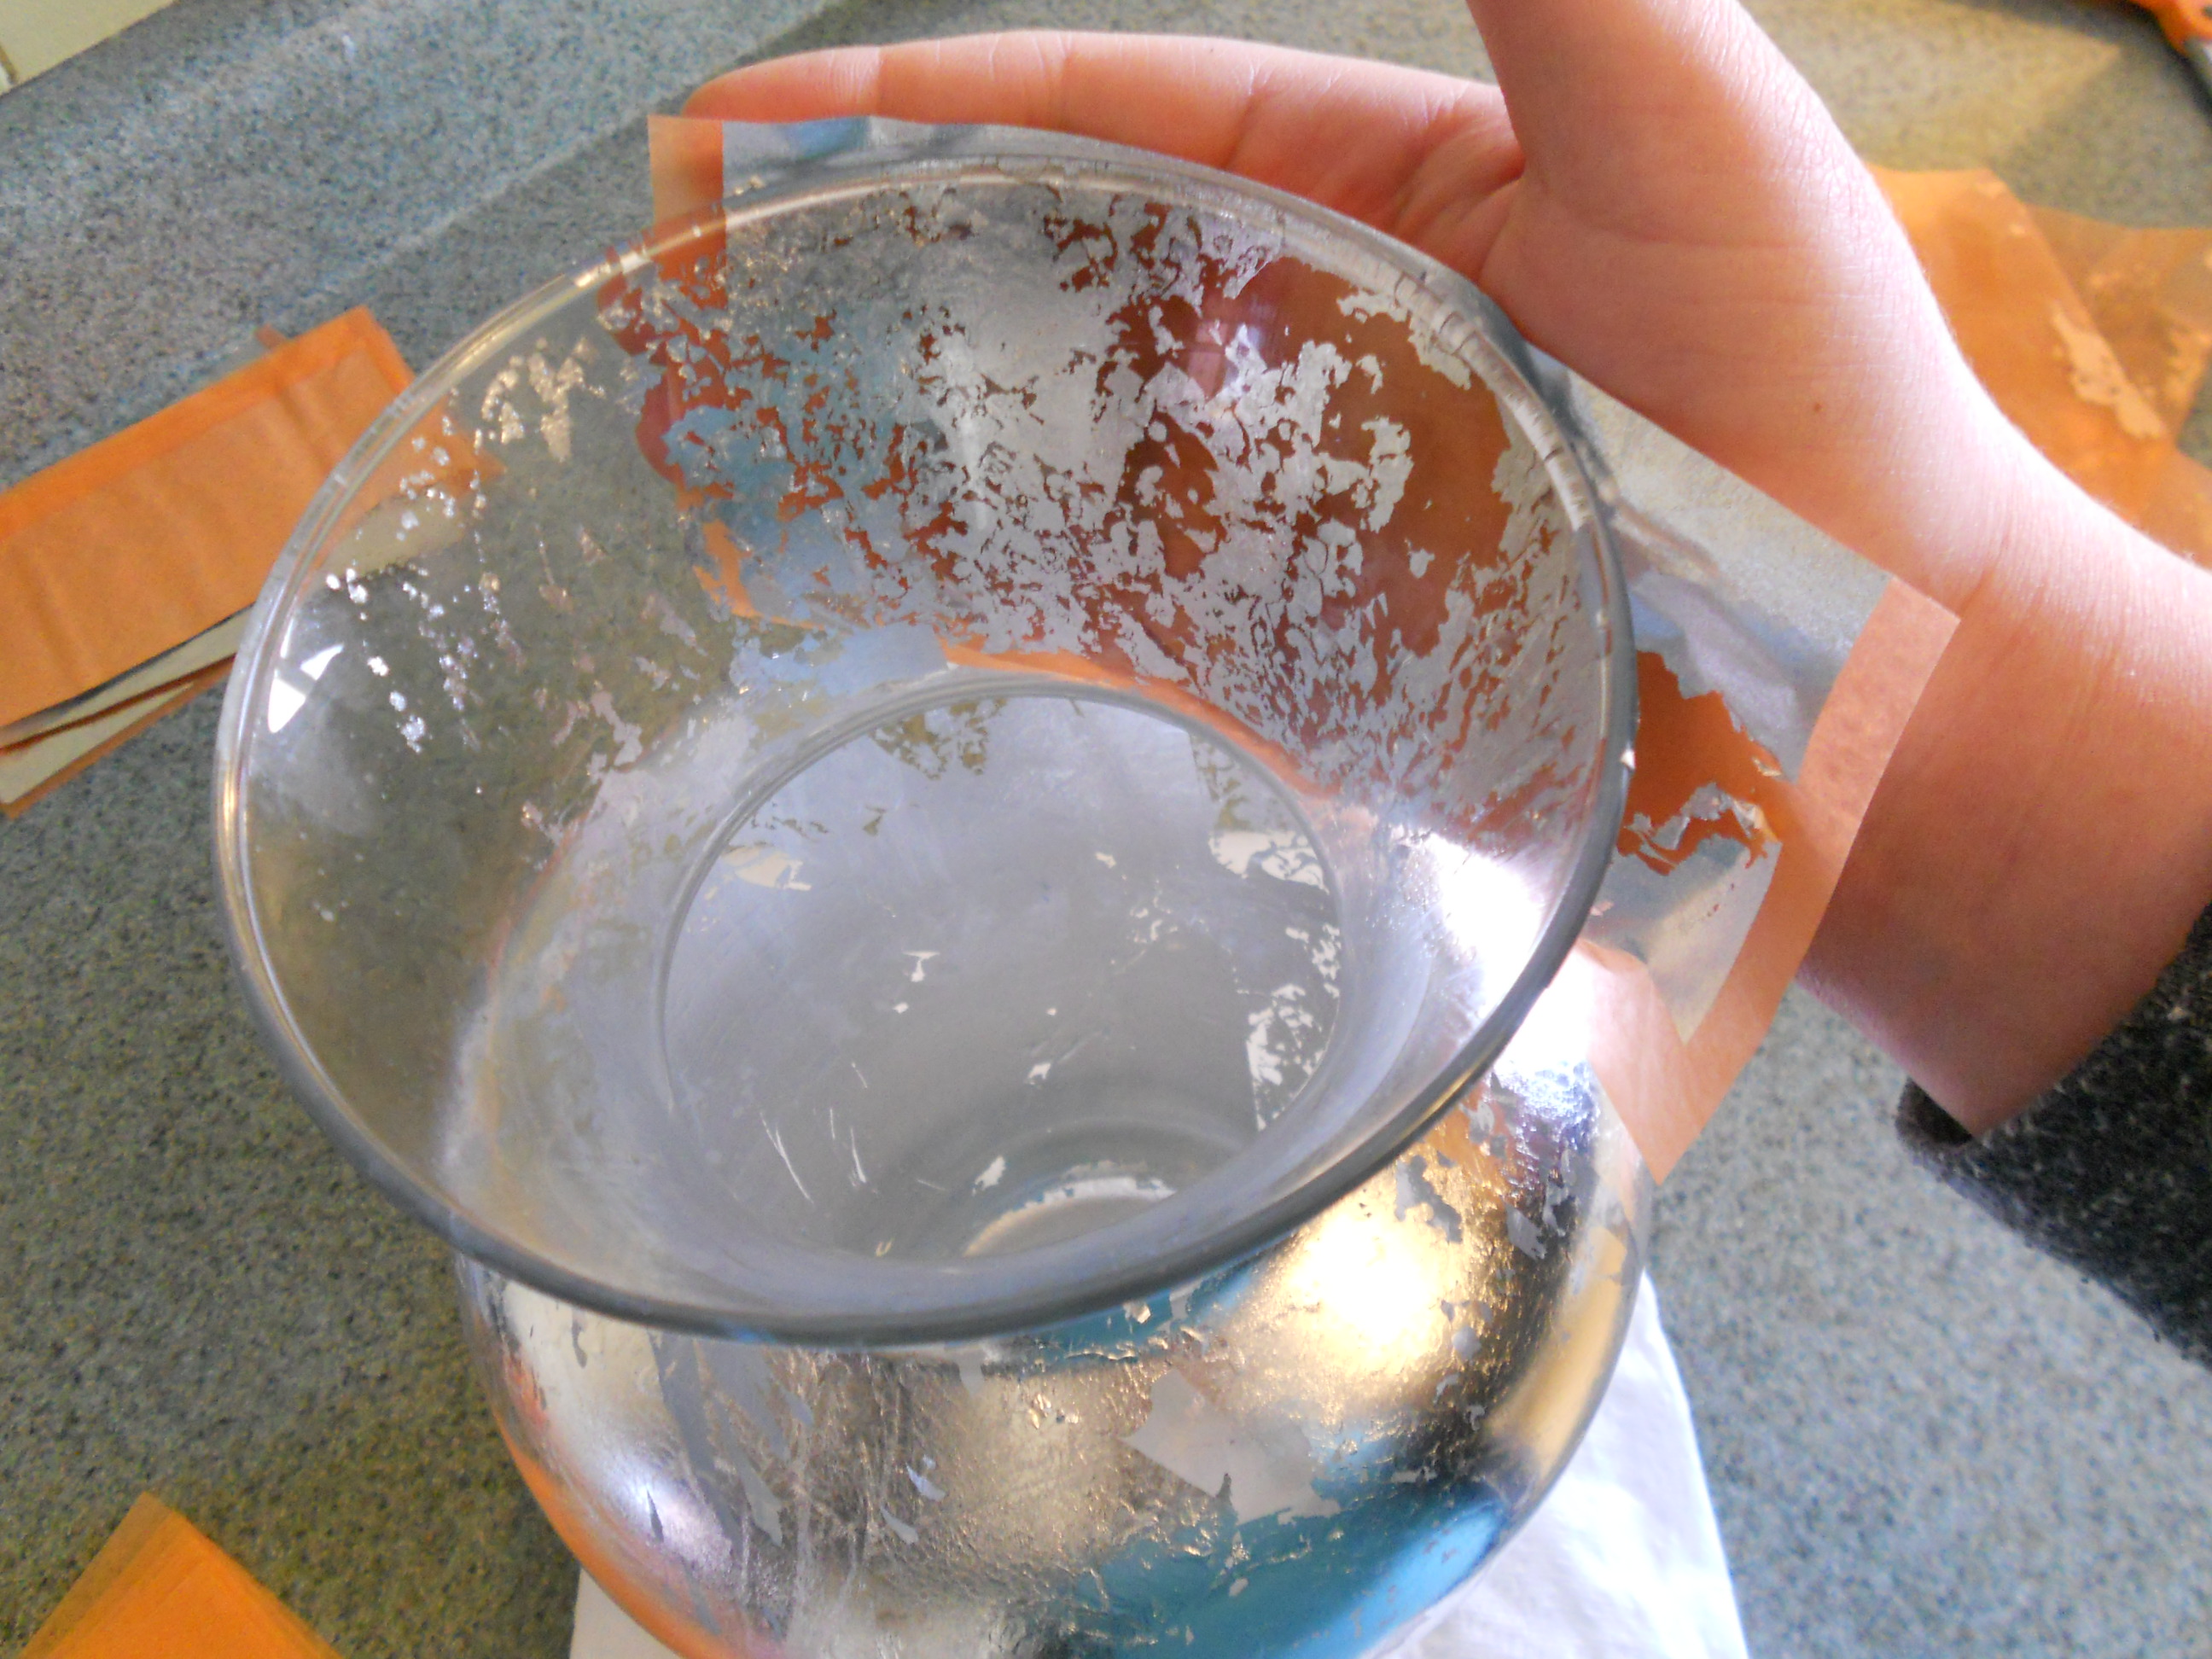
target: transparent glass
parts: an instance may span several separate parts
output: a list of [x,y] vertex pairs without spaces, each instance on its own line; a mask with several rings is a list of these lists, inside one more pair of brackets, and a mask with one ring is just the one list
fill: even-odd
[[257,1010],[310,1107],[373,1177],[461,1249],[571,1302],[665,1327],[806,1342],[904,1342],[1034,1327],[1186,1281],[1279,1237],[1376,1172],[1495,1056],[1581,927],[1618,826],[1632,682],[1625,605],[1591,494],[1504,321],[1464,282],[1334,215],[1164,161],[1007,155],[887,162],[757,191],[523,301],[422,377],[338,469],[274,572],[228,695],[217,775],[217,847],[234,948]]

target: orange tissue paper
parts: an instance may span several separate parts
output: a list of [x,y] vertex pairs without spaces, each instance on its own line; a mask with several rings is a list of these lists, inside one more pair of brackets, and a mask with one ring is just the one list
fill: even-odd
[[116,1531],[25,1650],[21,1659],[338,1659],[334,1650],[204,1534],[150,1494],[138,1498]]

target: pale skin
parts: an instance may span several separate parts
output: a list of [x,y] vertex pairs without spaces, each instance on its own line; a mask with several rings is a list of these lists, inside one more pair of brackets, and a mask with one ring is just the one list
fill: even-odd
[[1235,42],[1029,33],[817,52],[746,67],[699,90],[691,114],[775,122],[850,113],[1052,128],[1174,154],[1312,198],[1398,236],[1474,279],[1534,343],[1959,615],[1960,626],[1870,808],[1802,976],[1977,1133],[2017,1113],[2075,1066],[2146,993],[2212,896],[2212,578],[2132,532],[2042,460],[1996,410],[1963,363],[1887,206],[1816,97],[1732,0],[1470,0],[1501,86]]

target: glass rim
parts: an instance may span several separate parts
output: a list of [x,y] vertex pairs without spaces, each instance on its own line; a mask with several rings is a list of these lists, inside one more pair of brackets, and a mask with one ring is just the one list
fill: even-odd
[[[225,694],[214,762],[212,828],[223,933],[249,1006],[290,1088],[352,1164],[398,1206],[463,1255],[562,1300],[625,1322],[690,1334],[830,1348],[909,1347],[1036,1330],[1149,1298],[1219,1272],[1284,1237],[1385,1169],[1490,1068],[1573,948],[1599,891],[1625,808],[1635,716],[1634,644],[1626,584],[1606,506],[1569,413],[1540,393],[1531,350],[1500,309],[1468,280],[1426,255],[1330,209],[1207,168],[1135,150],[1041,132],[1035,149],[1019,148],[1020,135],[994,131],[989,152],[954,155],[889,155],[759,186],[655,228],[635,242],[539,287],[475,328],[393,399],[332,471],[288,540],[259,595]],[[714,234],[781,212],[885,188],[973,177],[1025,183],[1057,172],[1237,217],[1290,220],[1397,273],[1390,295],[1470,368],[1533,444],[1569,511],[1578,554],[1596,576],[1592,616],[1603,624],[1595,803],[1552,913],[1510,986],[1449,1062],[1396,1111],[1290,1191],[1177,1247],[1052,1286],[893,1316],[792,1313],[726,1302],[688,1301],[620,1287],[579,1273],[477,1222],[386,1145],[350,1106],[295,1021],[264,948],[251,887],[243,780],[281,635],[313,560],[355,493],[470,372],[556,310]]]

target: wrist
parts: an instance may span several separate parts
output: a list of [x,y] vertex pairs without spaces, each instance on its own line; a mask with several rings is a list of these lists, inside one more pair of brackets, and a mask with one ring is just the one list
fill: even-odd
[[2212,893],[2212,580],[2119,523],[2029,452],[1987,475],[1997,482],[1984,546],[1956,566],[1972,577],[1951,599],[1961,623],[1877,790],[1807,965],[1812,988],[1875,1038],[1966,1127],[1978,1133],[2019,1110],[2068,1072],[2147,993]]

